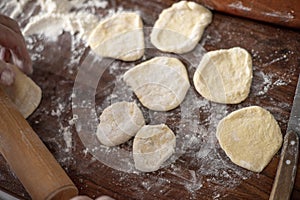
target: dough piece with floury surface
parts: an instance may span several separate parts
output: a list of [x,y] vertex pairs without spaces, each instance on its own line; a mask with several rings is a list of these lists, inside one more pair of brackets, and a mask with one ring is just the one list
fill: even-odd
[[221,147],[232,162],[242,167],[255,172],[261,172],[265,168],[282,145],[282,136],[280,128],[277,122],[271,113],[264,109],[258,106],[251,106],[235,111],[231,113],[220,121],[217,127],[217,131],[216,135]]
[[6,93],[10,99],[23,116],[25,118],[29,117],[35,110],[39,105],[41,101],[42,97],[42,91],[40,87],[29,77],[20,70],[17,66],[9,64],[8,64],[15,73],[15,80],[13,84],[9,86],[5,86],[0,84],[0,89],[3,89]]
[[164,10],[160,14],[158,19],[155,23],[152,31],[150,36],[151,42],[155,47],[162,51],[176,53],[180,54],[188,52],[194,49],[199,42],[203,34],[205,28],[211,23],[212,19],[212,14],[209,10],[202,6],[196,3],[187,1],[181,1],[177,3],[174,3],[171,7]]
[[239,47],[235,47],[230,49],[223,49],[209,52],[204,55],[194,75],[193,79],[194,85],[198,93],[208,100],[219,103],[230,104],[237,104],[241,102],[247,98],[249,94],[253,75],[252,68],[252,60],[251,55],[244,49]]
[[93,51],[102,57],[108,57],[118,59],[125,61],[134,61],[140,59],[144,54],[144,50],[145,46],[144,41],[143,24],[141,19],[139,15],[135,13],[131,12],[126,12],[124,13],[118,13],[100,22],[98,25],[91,33],[88,40],[88,43]]
[[107,146],[115,146],[123,143],[127,141],[134,136],[145,123],[145,121],[142,113],[138,106],[133,102],[128,102],[122,101],[124,102],[119,102],[115,103],[104,109],[100,117],[100,122],[97,128],[97,132],[96,133],[97,137],[101,143]]
[[124,75],[123,78],[126,84],[130,86],[142,104],[146,107],[151,110],[160,111],[167,111],[176,108],[183,101],[190,86],[186,68],[177,58],[167,57],[156,57],[144,62],[127,71]]
[[136,169],[145,172],[150,172],[158,170],[163,163],[175,152],[176,141],[176,137],[173,132],[168,126],[164,124],[158,125],[147,125],[142,127],[136,135],[134,139],[133,146],[133,156]]

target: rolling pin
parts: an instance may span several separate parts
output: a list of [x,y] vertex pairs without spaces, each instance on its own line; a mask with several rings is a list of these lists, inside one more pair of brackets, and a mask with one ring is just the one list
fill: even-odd
[[[28,116],[38,105],[36,99],[40,98],[39,88],[32,80],[17,69],[14,65],[13,68],[16,74],[15,79],[15,83],[11,86],[7,87],[1,86],[0,89],[0,151],[3,156],[11,168],[23,185],[33,200],[68,200],[78,194],[78,190],[68,176],[33,130],[23,116]],[[18,106],[25,107],[25,111],[23,108],[23,115],[18,111]],[[32,97],[36,95],[38,96],[36,98]],[[14,93],[18,91],[22,93]],[[25,102],[30,100],[33,102]],[[36,93],[31,91],[36,91]]]
[[211,9],[214,10],[234,15],[252,19],[270,23],[277,24],[283,26],[295,28],[300,30],[300,2],[296,0],[275,0],[277,1],[271,0],[196,0],[197,2],[202,4]]

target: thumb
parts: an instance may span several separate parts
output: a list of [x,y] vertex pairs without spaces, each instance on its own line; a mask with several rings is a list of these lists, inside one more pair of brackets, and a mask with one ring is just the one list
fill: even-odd
[[13,71],[9,65],[9,64],[6,63],[0,60],[0,84],[7,85],[8,85],[8,86],[13,84],[15,77],[15,75]]

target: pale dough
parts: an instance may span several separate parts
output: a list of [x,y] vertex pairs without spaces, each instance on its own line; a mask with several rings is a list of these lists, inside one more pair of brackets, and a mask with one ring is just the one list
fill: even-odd
[[99,23],[99,24],[91,33],[89,37],[88,43],[93,51],[99,55],[103,57],[109,57],[119,59],[125,61],[134,61],[140,58],[144,55],[144,45],[143,24],[141,19],[139,15],[135,13],[131,13],[120,13],[116,14],[109,18]]
[[136,169],[145,172],[149,172],[158,170],[163,163],[175,152],[176,138],[172,130],[168,126],[164,124],[158,125],[148,125],[144,126],[139,130],[134,139],[133,146],[133,156]]
[[202,36],[203,32],[207,25],[211,23],[212,19],[212,14],[209,10],[202,6],[196,3],[192,2],[185,1],[181,1],[174,4],[169,8],[163,10],[158,19],[155,23],[152,31],[150,36],[152,44],[161,51],[177,53],[185,53],[193,50],[200,40]]
[[251,84],[252,80],[252,59],[250,54],[244,49],[237,47],[234,48],[218,50],[209,52],[204,55],[194,75],[193,80],[196,90],[205,98],[214,102],[220,103],[231,104],[236,104],[241,102],[246,99],[250,91]]
[[145,121],[142,112],[134,102],[128,102],[122,101],[124,102],[118,102],[111,105],[105,109],[102,113],[100,117],[100,122],[97,128],[97,132],[96,133],[97,137],[101,143],[107,146],[115,146],[123,143],[127,141],[136,134],[141,127],[145,124]]
[[220,145],[232,162],[242,167],[255,172],[261,172],[267,165],[275,154],[280,148],[282,144],[282,136],[280,128],[277,122],[272,115],[266,110],[257,106],[253,106],[234,111],[219,122],[216,135]]
[[4,86],[0,84],[0,88],[2,88],[6,93],[17,108],[23,116],[25,118],[26,118],[32,114],[39,105],[42,98],[42,91],[40,87],[32,80],[26,75],[22,72],[20,71],[18,67],[14,65],[8,64],[12,68],[15,73],[15,79],[14,83],[10,86]]
[[183,100],[190,86],[188,77],[186,69],[184,65],[177,58],[165,57],[156,57],[152,59],[142,63],[127,71],[124,75],[124,80],[133,90],[142,104],[146,107],[152,110],[159,111],[167,111],[176,108]]

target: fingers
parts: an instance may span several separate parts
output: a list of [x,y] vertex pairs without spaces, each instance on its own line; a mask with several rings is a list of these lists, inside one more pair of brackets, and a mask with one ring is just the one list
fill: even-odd
[[2,24],[0,24],[0,42],[1,46],[5,48],[10,50],[12,58],[13,63],[18,66],[21,70],[28,74],[32,73],[32,63],[30,57],[26,48],[26,45],[22,36],[22,35],[17,33],[13,30],[6,26]]
[[95,199],[97,200],[116,200],[108,196],[104,195],[105,196],[101,196],[97,198]]
[[77,196],[71,199],[69,200],[92,200],[92,199],[86,196]]
[[33,72],[32,63],[31,59],[27,51],[26,46],[25,48],[27,56],[24,55],[25,52],[23,52],[21,57],[12,50],[10,50],[11,56],[12,58],[12,62],[21,69],[24,73],[29,74],[31,74]]
[[2,47],[2,49],[0,45],[0,47],[0,60],[2,60],[8,63],[10,63],[12,61],[11,56],[10,50]]
[[0,59],[2,59],[8,62],[12,61],[15,65],[16,65],[23,71],[28,74],[33,72],[32,71],[32,63],[26,47],[25,41],[23,37],[19,27],[16,21],[6,16],[2,15],[0,15],[0,33],[1,31],[0,39],[0,43],[3,48],[0,53]]
[[7,63],[7,60],[6,49],[0,46],[0,60],[6,61]]
[[[92,200],[92,199],[86,196],[78,196],[76,197],[75,197],[69,200]],[[114,199],[108,196],[104,195],[105,196],[101,196],[97,198],[95,199],[97,200],[114,200]]]
[[14,32],[18,34],[22,34],[19,27],[18,23],[14,20],[4,15],[1,15],[0,13],[0,24],[1,24],[9,28],[14,31]]
[[12,69],[9,65],[9,64],[6,63],[0,60],[0,84],[7,85],[9,86],[10,85],[14,82],[15,75]]

